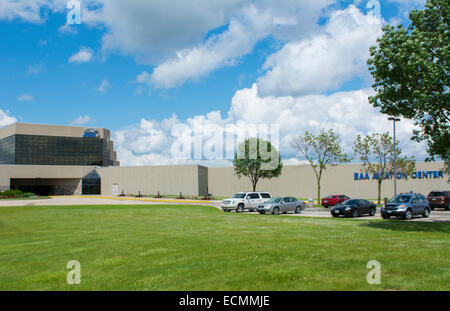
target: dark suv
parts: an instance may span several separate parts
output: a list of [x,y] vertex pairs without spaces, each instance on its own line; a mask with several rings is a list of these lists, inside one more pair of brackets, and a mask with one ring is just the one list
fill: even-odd
[[383,219],[387,219],[393,216],[401,217],[409,221],[414,215],[421,215],[425,218],[429,217],[431,213],[431,209],[429,203],[427,199],[424,195],[420,194],[412,193],[406,194],[400,194],[391,198],[388,202],[386,206],[382,206],[381,210],[381,214]]
[[433,191],[428,194],[427,198],[431,208],[433,210],[436,208],[445,208],[445,209],[450,211],[450,191]]

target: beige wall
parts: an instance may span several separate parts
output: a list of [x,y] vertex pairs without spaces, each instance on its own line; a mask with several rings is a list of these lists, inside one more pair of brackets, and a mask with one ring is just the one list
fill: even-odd
[[[92,127],[80,127],[68,126],[46,125],[37,124],[21,123],[16,123],[5,127],[0,130],[0,139],[16,134],[31,135],[55,136],[70,137],[83,137],[85,129],[89,129]],[[100,138],[105,138],[109,139],[110,134],[108,130],[100,128],[92,128],[99,131]]]
[[[321,197],[332,194],[345,194],[354,197],[358,197],[372,199],[377,198],[377,183],[370,175],[370,180],[354,180],[354,173],[360,172],[362,165],[356,164],[345,165],[328,168],[322,176]],[[311,167],[307,166],[284,166],[281,177],[270,180],[262,180],[258,183],[257,190],[262,191],[267,191],[273,195],[284,195],[295,196],[303,198],[317,198],[317,193],[316,178]],[[209,192],[216,196],[229,196],[237,192],[244,191],[252,191],[252,187],[248,178],[244,176],[240,179],[234,176],[232,167],[223,168],[216,168],[210,167],[208,170],[208,180]],[[397,180],[397,192],[408,192],[412,190],[426,195],[433,190],[449,190],[450,186],[447,182],[448,177],[444,174],[444,178],[434,179],[413,179],[409,177],[407,180]],[[416,171],[439,171],[443,169],[443,162],[436,162],[428,163],[420,162],[416,164]],[[384,180],[382,184],[382,197],[385,196],[389,197],[393,195],[393,180]]]
[[73,194],[81,194],[81,186],[80,182],[81,178],[93,170],[94,168],[90,166],[57,166],[35,165],[0,165],[0,190],[3,191],[10,188],[11,179],[16,179],[25,185],[28,184],[30,179],[35,180],[39,177],[41,183],[45,181],[46,185],[51,185],[60,186],[60,189],[71,187],[76,184],[76,188]]
[[[238,178],[234,176],[232,167],[212,167],[208,168],[196,165],[186,166],[158,166],[136,167],[112,167],[98,168],[97,171],[102,179],[102,195],[112,195],[113,184],[118,184],[120,193],[131,194],[155,194],[159,191],[163,194],[177,194],[181,192],[185,195],[203,195],[208,192],[216,196],[229,196],[237,192],[253,190],[247,177]],[[354,173],[360,173],[361,166],[357,164],[331,167],[324,172],[322,183],[322,197],[331,194],[344,194],[354,197],[373,199],[377,197],[377,184],[375,180],[358,180],[354,180]],[[284,166],[281,177],[270,180],[261,180],[258,184],[257,190],[269,192],[273,195],[287,195],[305,198],[315,198],[317,192],[315,176],[311,167],[307,166]],[[62,166],[28,166],[0,165],[0,188],[3,190],[10,185],[10,179],[74,179],[81,178],[93,170],[93,167]],[[397,180],[397,186],[398,192],[407,192],[411,190],[425,194],[433,190],[450,190],[450,186],[447,182],[448,176],[444,174],[443,178],[413,179],[409,176],[407,180]],[[440,171],[443,167],[443,162],[434,162],[430,163],[418,162],[416,166],[416,171]],[[393,180],[383,180],[382,195],[389,197],[393,195]]]
[[117,167],[99,168],[97,171],[102,179],[102,195],[112,195],[113,184],[118,184],[119,188],[119,195],[122,191],[126,194],[138,194],[139,190],[143,194],[157,194],[158,190],[162,194],[179,194],[181,191],[183,195],[199,195],[199,166],[194,165],[190,166],[158,166],[136,167]]

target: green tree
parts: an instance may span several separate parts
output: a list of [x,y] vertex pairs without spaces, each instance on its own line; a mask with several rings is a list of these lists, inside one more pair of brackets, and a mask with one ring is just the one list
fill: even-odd
[[283,165],[281,161],[281,156],[277,149],[269,142],[258,138],[249,138],[239,144],[238,149],[233,162],[235,174],[238,178],[245,176],[249,178],[252,184],[253,191],[256,191],[257,182],[261,179],[271,179],[280,176]]
[[[376,133],[374,134],[365,136],[357,135],[354,143],[353,150],[355,154],[362,163],[363,166],[362,171],[370,174],[376,174],[377,178],[378,192],[378,203],[381,203],[381,189],[383,180],[385,179],[386,173],[389,174],[393,173],[394,167],[394,144],[391,136],[387,133],[380,134]],[[398,146],[398,141],[396,141],[396,146],[395,150],[396,156],[396,172],[402,172],[409,175],[415,170],[415,160],[414,156],[410,158],[406,157],[401,157],[401,150]]]
[[305,132],[304,136],[299,136],[294,138],[291,144],[298,152],[301,158],[305,158],[313,169],[316,177],[317,185],[317,198],[320,203],[321,197],[321,181],[324,170],[326,170],[327,166],[334,166],[343,163],[349,162],[349,159],[341,146],[341,139],[339,135],[334,133],[332,129],[329,130],[321,129],[319,134],[315,135],[307,131]]
[[450,159],[449,159],[445,161],[443,171],[444,169],[444,173],[447,174],[448,178],[447,182],[450,183]]
[[378,46],[371,47],[370,51],[371,57],[368,61],[369,69],[375,81],[373,85],[376,94],[368,99],[374,107],[380,107],[382,113],[394,116],[402,116],[415,121],[420,130],[415,130],[412,139],[418,141],[426,141],[428,146],[427,150],[429,154],[428,161],[435,160],[436,155],[447,162],[450,157],[450,122],[449,111],[450,107],[449,88],[449,54],[450,34],[449,30],[450,4],[449,0],[427,0],[424,10],[414,10],[410,12],[411,25],[406,28],[401,25],[395,27],[388,25],[383,28],[383,36],[378,39]]

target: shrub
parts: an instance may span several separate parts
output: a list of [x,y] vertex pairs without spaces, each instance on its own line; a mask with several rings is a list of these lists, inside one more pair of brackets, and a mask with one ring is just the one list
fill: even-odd
[[25,197],[31,197],[36,195],[33,193],[23,193],[22,196]]
[[15,197],[22,196],[23,194],[23,192],[19,190],[7,190],[3,192],[3,196],[10,197]]

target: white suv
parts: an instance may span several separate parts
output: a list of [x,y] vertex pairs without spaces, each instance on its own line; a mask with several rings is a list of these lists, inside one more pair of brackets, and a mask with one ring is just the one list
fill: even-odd
[[271,195],[266,192],[241,192],[236,194],[231,198],[223,200],[221,204],[222,211],[229,212],[235,210],[238,212],[243,212],[246,210],[253,211],[257,209],[258,205],[264,203],[270,199]]

